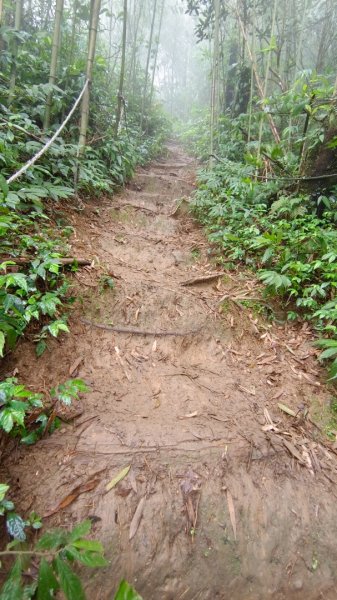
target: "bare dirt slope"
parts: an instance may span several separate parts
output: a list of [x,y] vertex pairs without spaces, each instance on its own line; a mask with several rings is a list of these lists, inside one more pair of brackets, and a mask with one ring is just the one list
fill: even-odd
[[[119,579],[126,577],[147,600],[191,600],[336,599],[337,513],[336,502],[337,456],[309,419],[330,400],[317,366],[307,330],[275,326],[249,312],[237,298],[257,296],[256,285],[243,274],[182,286],[185,281],[219,271],[209,260],[203,232],[182,207],[174,213],[178,199],[192,193],[195,165],[173,144],[165,158],[138,172],[130,187],[120,196],[88,205],[75,221],[74,254],[95,258],[95,267],[79,271],[74,278],[80,301],[71,316],[71,334],[50,346],[50,351],[38,360],[30,343],[24,341],[6,366],[7,374],[16,368],[21,379],[43,390],[74,375],[84,378],[92,392],[83,398],[83,414],[28,450],[20,448],[4,461],[23,511],[33,508],[43,516],[56,511],[47,524],[66,526],[89,516],[95,516],[94,536],[104,542],[111,567],[96,572],[86,583],[89,600],[111,599]],[[106,484],[127,465],[132,465],[126,478],[106,494]],[[60,502],[82,483],[84,491],[69,507],[57,509]],[[82,318],[93,323],[130,328],[130,334],[89,326]],[[283,403],[295,411],[295,418],[282,412],[277,403]],[[115,278],[115,290],[103,289],[107,276]],[[139,330],[157,335],[135,334]],[[306,419],[306,405],[311,409]]]

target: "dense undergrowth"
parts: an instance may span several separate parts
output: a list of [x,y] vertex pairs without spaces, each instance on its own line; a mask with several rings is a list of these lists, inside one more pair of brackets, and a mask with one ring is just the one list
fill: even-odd
[[[144,77],[143,70],[136,71],[131,90],[125,92],[129,100],[117,133],[115,129],[117,98],[118,80],[118,72],[109,73],[109,64],[103,56],[96,57],[94,77],[95,85],[92,91],[90,127],[86,146],[79,151],[78,138],[80,130],[75,116],[46,153],[21,177],[8,186],[6,180],[40,150],[68,113],[84,83],[84,59],[76,57],[76,48],[72,48],[73,62],[69,65],[70,32],[64,32],[59,80],[57,85],[48,84],[51,39],[48,33],[32,29],[28,32],[5,27],[1,30],[2,48],[1,55],[0,102],[2,113],[0,120],[0,233],[1,237],[0,316],[0,354],[10,350],[31,322],[42,322],[42,331],[36,336],[38,355],[45,351],[47,335],[56,336],[68,328],[62,315],[62,301],[66,298],[67,286],[59,258],[67,254],[67,241],[73,229],[53,219],[53,204],[80,196],[81,200],[103,193],[112,193],[131,178],[137,165],[143,165],[163,150],[163,143],[169,133],[169,123],[158,103],[147,100],[142,105],[141,94]],[[52,95],[52,124],[49,130],[43,131],[43,116],[50,92]],[[14,92],[8,87],[13,71],[12,43],[20,43],[20,50],[15,58],[15,72],[16,82]],[[81,39],[79,39],[79,56],[83,56]],[[105,85],[108,76],[111,85]]]
[[[290,320],[305,319],[312,323],[320,338],[318,345],[324,349],[321,359],[334,358],[337,354],[337,303],[335,298],[337,283],[337,178],[303,179],[303,148],[305,147],[305,173],[310,174],[322,151],[330,150],[329,163],[325,164],[324,174],[337,171],[334,161],[335,136],[327,136],[327,128],[334,116],[334,107],[328,100],[333,91],[324,78],[307,80],[306,74],[287,94],[275,95],[264,102],[267,110],[280,115],[287,114],[292,124],[281,129],[281,140],[278,145],[265,135],[267,142],[258,139],[261,119],[266,120],[266,113],[260,109],[249,115],[241,115],[235,118],[225,115],[219,121],[217,149],[211,167],[201,169],[198,176],[198,185],[193,204],[194,212],[207,229],[210,241],[221,250],[220,259],[226,268],[236,268],[240,263],[255,270],[265,286],[265,293],[281,299]],[[208,118],[206,114],[183,131],[182,138],[193,140],[195,153],[202,161],[209,158]],[[312,124],[303,137],[303,121],[310,111]],[[337,377],[337,360],[333,360],[329,377],[333,379]],[[318,99],[316,106],[309,100],[314,97]]]

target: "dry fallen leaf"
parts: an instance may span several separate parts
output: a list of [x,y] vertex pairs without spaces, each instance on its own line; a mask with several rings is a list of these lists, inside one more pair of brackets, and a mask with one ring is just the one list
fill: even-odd
[[53,515],[59,511],[65,508],[71,504],[82,494],[91,491],[96,488],[99,483],[100,483],[100,479],[94,478],[85,483],[77,486],[58,504],[58,506],[44,514],[43,517],[46,518]]
[[154,397],[158,396],[161,392],[161,388],[160,384],[154,384],[152,387],[152,396]]
[[290,442],[286,440],[283,440],[283,443],[293,457],[297,459],[301,464],[304,464],[304,461],[300,454],[294,445]]
[[137,483],[135,473],[133,469],[132,468],[129,474],[129,478],[130,484],[134,492],[137,494]]
[[132,380],[126,368],[123,360],[120,354],[120,350],[117,346],[115,347],[116,357],[128,381],[131,382]]
[[281,403],[278,403],[278,406],[282,411],[291,416],[296,417],[296,413],[291,409],[285,405]]
[[258,366],[261,366],[270,364],[275,361],[277,357],[274,355],[267,357],[263,359],[258,362],[257,363]]
[[256,391],[255,388],[248,389],[241,385],[238,386],[239,390],[254,396],[256,395]]
[[234,537],[235,542],[237,538],[236,521],[235,510],[234,505],[233,498],[230,491],[228,489],[226,490],[228,507],[231,522],[233,530],[234,536]]
[[134,537],[137,532],[143,513],[146,499],[144,495],[140,500],[137,507],[130,525],[129,536],[129,540],[130,540]]
[[266,421],[267,424],[274,425],[274,423],[267,408],[264,408],[264,414]]
[[194,412],[180,416],[179,417],[180,420],[191,418],[193,418],[197,416],[198,416],[198,412],[196,411]]
[[80,365],[83,361],[84,360],[83,356],[81,356],[76,359],[69,369],[69,375],[72,376],[77,370]]
[[129,465],[126,467],[121,471],[107,484],[105,488],[107,492],[114,488],[122,479],[124,479],[129,472],[131,465]]

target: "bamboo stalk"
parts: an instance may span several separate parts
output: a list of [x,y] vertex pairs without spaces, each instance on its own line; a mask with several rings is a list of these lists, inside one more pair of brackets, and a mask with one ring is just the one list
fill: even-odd
[[[57,80],[57,66],[61,37],[61,26],[63,10],[64,0],[56,0],[55,21],[53,35],[52,48],[50,69],[49,82],[50,85],[55,85]],[[51,90],[48,94],[46,103],[44,121],[43,129],[45,130],[49,128],[50,124],[51,111],[52,105],[53,92]]]
[[119,83],[118,98],[115,128],[115,136],[117,137],[118,133],[122,110],[123,100],[123,93],[125,72],[126,52],[127,25],[128,5],[127,0],[124,0],[123,21],[122,47],[122,54],[120,74]]
[[81,154],[84,150],[86,142],[89,118],[90,92],[93,68],[96,46],[97,34],[101,4],[101,0],[91,0],[91,13],[88,48],[86,72],[86,76],[89,83],[84,93],[82,101],[80,126],[79,147],[79,153]]
[[165,0],[162,0],[162,3],[160,16],[158,32],[158,40],[156,46],[155,58],[154,63],[152,75],[151,87],[150,98],[150,107],[152,104],[152,102],[154,90],[154,82],[156,69],[157,65],[159,46],[161,33],[163,18],[165,6]]
[[156,16],[157,8],[157,0],[154,0],[154,4],[152,17],[150,33],[148,49],[147,56],[145,72],[145,80],[143,92],[142,107],[140,123],[140,133],[142,133],[143,123],[144,117],[145,105],[147,94],[148,81],[149,69],[151,54],[153,38],[154,28]]
[[[12,47],[12,62],[10,79],[9,90],[9,105],[13,103],[16,81],[16,74],[17,70],[16,67],[18,48],[18,42],[15,37],[12,41],[13,46]],[[14,28],[17,32],[21,29],[22,11],[22,0],[16,0],[15,9],[15,17]]]
[[214,7],[215,13],[213,49],[212,80],[211,99],[211,112],[210,135],[210,167],[212,168],[213,164],[213,160],[212,156],[215,149],[215,131],[218,123],[219,109],[219,39],[220,7],[220,0],[215,0],[215,4]]
[[[271,31],[269,45],[269,49],[267,58],[267,62],[265,74],[265,78],[263,90],[263,98],[266,98],[267,94],[269,74],[271,65],[271,49],[270,49],[274,35],[275,25],[276,20],[277,0],[274,0]],[[263,120],[264,119],[260,118],[258,146],[257,155],[259,159],[261,152],[261,148],[263,128]]]
[[[254,73],[256,83],[259,94],[261,100],[264,100],[264,92],[262,83],[259,75],[255,58],[252,53],[249,43],[247,35],[245,30],[239,13],[237,13],[238,20],[243,37],[245,41],[249,58],[251,62]],[[271,115],[268,112],[267,115],[271,130],[276,143],[280,143],[280,137],[275,123]]]

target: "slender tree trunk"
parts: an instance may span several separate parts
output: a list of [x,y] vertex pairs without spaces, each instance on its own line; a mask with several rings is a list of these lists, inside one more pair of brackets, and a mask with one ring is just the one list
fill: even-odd
[[109,82],[112,87],[112,85],[116,64],[117,62],[117,56],[114,56],[113,51],[113,16],[114,18],[113,11],[113,1],[115,0],[111,0],[110,5],[110,12],[109,35],[108,55],[109,73]]
[[76,42],[75,44],[76,30],[77,20],[78,4],[78,0],[74,0],[73,9],[72,22],[71,37],[70,48],[70,52],[69,59],[70,65],[72,65],[74,58],[75,52],[75,48]]
[[154,63],[152,75],[151,87],[150,96],[150,107],[152,104],[152,102],[154,90],[154,82],[157,65],[159,47],[160,43],[160,39],[163,20],[164,11],[165,7],[165,0],[162,0],[162,3],[160,16],[158,32],[158,37],[156,47]]
[[89,81],[89,85],[87,87],[83,96],[81,108],[80,132],[79,141],[79,145],[80,153],[82,153],[86,144],[89,116],[90,92],[95,52],[100,10],[101,4],[101,0],[91,0],[91,13],[89,35],[87,60],[86,73],[86,77]]
[[[12,42],[12,61],[10,81],[9,88],[9,104],[13,103],[16,81],[16,66],[18,50],[18,42],[15,37]],[[22,11],[22,0],[16,0],[15,9],[15,14],[14,29],[17,31],[21,29]]]
[[[53,36],[52,47],[50,70],[49,81],[49,85],[55,85],[57,80],[57,64],[60,45],[61,37],[61,26],[64,0],[56,0],[55,20]],[[44,122],[44,130],[48,129],[50,125],[51,110],[52,106],[53,93],[51,90],[48,94],[45,111]]]
[[[252,121],[253,105],[254,83],[254,74],[253,63],[251,63],[251,75],[250,90],[249,111],[248,134],[248,144],[251,140],[251,133]],[[255,35],[256,13],[256,4],[255,0],[253,6],[252,27],[252,55],[255,56],[255,39],[256,41]]]
[[142,132],[144,115],[148,84],[149,68],[151,55],[153,39],[154,28],[156,16],[157,8],[157,0],[154,0],[154,4],[151,25],[150,34],[148,48],[147,58],[145,72],[145,79],[143,92],[142,107],[140,123],[140,132]]
[[[263,98],[266,98],[267,94],[268,86],[269,75],[270,71],[272,54],[272,50],[270,49],[274,35],[276,19],[277,5],[277,0],[274,0],[272,16],[271,31],[270,35],[269,48],[267,58],[267,62],[266,67],[264,84],[263,91]],[[258,148],[257,152],[259,158],[260,157],[263,129],[263,120],[261,117],[260,122],[259,131]]]
[[[258,70],[255,56],[252,53],[249,43],[248,39],[247,34],[243,26],[243,24],[239,14],[238,13],[238,18],[240,26],[247,48],[248,55],[251,62],[257,87],[259,94],[261,100],[264,100],[264,91],[263,86]],[[280,143],[280,137],[276,125],[272,116],[269,112],[267,115],[271,130],[276,143]]]
[[134,31],[133,38],[131,56],[129,74],[129,80],[132,84],[133,93],[135,96],[136,84],[136,60],[137,52],[138,34],[142,11],[143,3],[139,3],[139,10],[137,14],[136,7],[136,2],[134,3],[133,16]]
[[[300,22],[300,30],[299,39],[297,47],[296,58],[296,70],[301,68],[302,55],[303,37],[304,35],[303,18]],[[308,6],[308,0],[305,0],[304,5],[303,11],[303,15],[306,15]]]
[[[0,27],[2,27],[4,19],[3,0],[0,0]],[[2,36],[0,33],[0,52],[4,50],[4,41]]]
[[210,166],[213,166],[213,156],[216,144],[216,136],[215,134],[218,122],[219,112],[219,54],[220,10],[220,0],[215,0],[215,7],[214,5],[215,13],[214,35],[213,48],[212,80],[211,103],[211,111],[210,134]]
[[115,135],[117,138],[121,116],[123,101],[123,92],[125,72],[126,50],[127,26],[128,5],[127,0],[124,0],[123,24],[122,47],[122,53],[120,75],[119,81],[118,100],[116,117],[115,130]]

